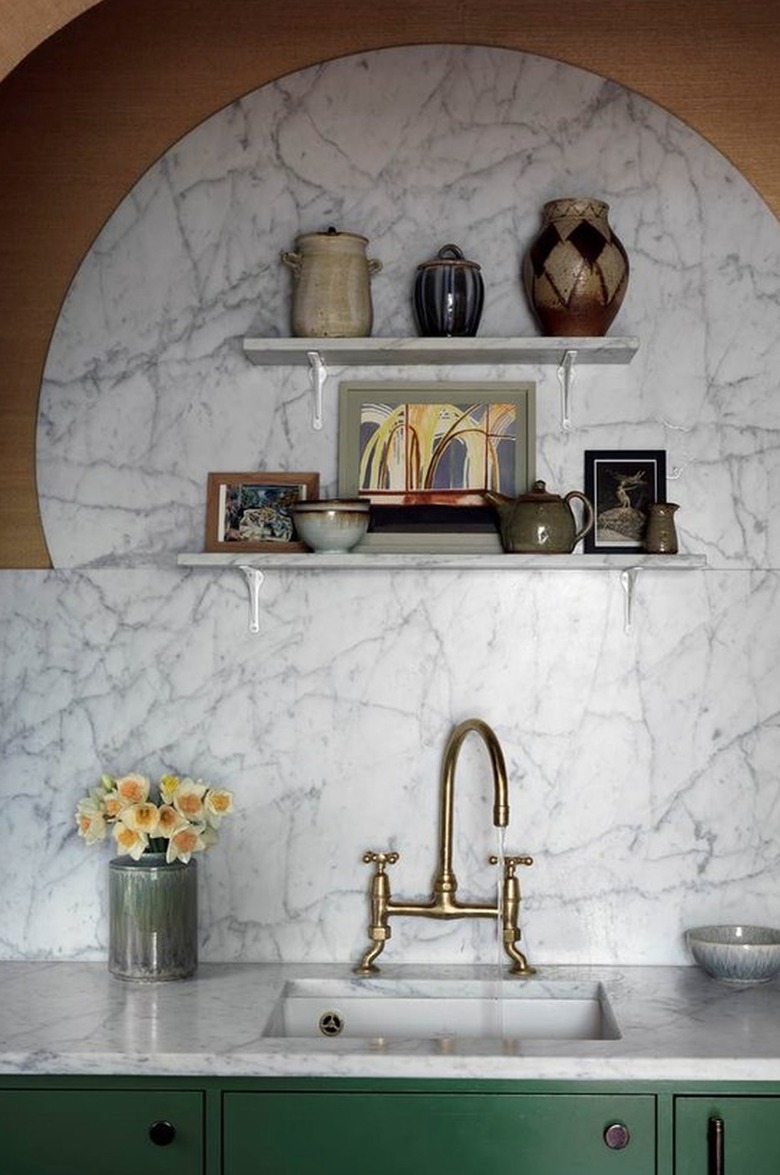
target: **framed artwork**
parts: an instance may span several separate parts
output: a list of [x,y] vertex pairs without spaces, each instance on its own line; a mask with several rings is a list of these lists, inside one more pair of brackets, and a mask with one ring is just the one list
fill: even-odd
[[584,490],[594,507],[595,527],[583,540],[585,553],[628,553],[643,551],[648,507],[653,504],[666,501],[666,454],[664,450],[606,451],[587,450],[584,455]]
[[319,474],[312,472],[262,472],[208,473],[205,552],[260,551],[267,553],[308,550],[303,543],[296,540],[291,510],[296,501],[317,498],[319,493]]
[[473,551],[500,550],[495,512],[483,499],[486,489],[513,497],[527,490],[535,475],[535,387],[534,383],[464,382],[415,383],[403,382],[350,382],[340,384],[338,473],[339,496],[368,498],[372,504],[370,529],[361,549],[404,551]]
[[339,494],[366,497],[377,505],[480,505],[485,489],[514,496],[527,490],[535,472],[535,385],[531,383],[416,383],[341,383],[339,414]]

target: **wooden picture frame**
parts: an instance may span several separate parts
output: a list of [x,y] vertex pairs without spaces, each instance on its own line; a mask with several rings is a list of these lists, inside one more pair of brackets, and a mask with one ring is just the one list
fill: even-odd
[[214,472],[208,474],[207,495],[205,551],[213,553],[252,552],[275,553],[308,551],[307,545],[296,539],[290,508],[295,501],[316,499],[319,494],[319,474],[315,472]]
[[593,505],[595,518],[594,528],[583,539],[584,552],[589,554],[630,553],[643,551],[648,507],[653,504],[666,501],[666,452],[662,450],[587,450],[584,454],[584,492]]

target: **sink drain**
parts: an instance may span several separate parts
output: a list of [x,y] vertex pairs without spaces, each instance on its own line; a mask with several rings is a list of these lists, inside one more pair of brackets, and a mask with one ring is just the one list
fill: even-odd
[[334,1037],[340,1035],[343,1031],[345,1027],[345,1022],[343,1016],[338,1011],[330,1010],[322,1014],[319,1019],[318,1026],[321,1034],[328,1037]]

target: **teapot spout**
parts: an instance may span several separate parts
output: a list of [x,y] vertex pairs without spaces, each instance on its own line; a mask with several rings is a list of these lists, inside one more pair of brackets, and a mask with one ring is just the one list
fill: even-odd
[[492,506],[500,512],[507,507],[514,504],[514,499],[507,495],[486,490],[481,493],[486,503]]

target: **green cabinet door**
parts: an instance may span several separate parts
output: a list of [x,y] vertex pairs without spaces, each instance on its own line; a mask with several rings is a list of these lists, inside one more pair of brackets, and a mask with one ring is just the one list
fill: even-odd
[[[0,1090],[0,1169],[4,1175],[203,1175],[203,1098],[201,1093],[154,1090],[115,1091],[37,1088],[33,1090]],[[174,1133],[164,1126],[168,1122]]]
[[341,1175],[361,1169],[373,1175],[503,1175],[508,1171],[556,1175],[655,1175],[655,1096],[647,1095],[412,1093],[287,1093],[227,1092],[224,1101],[224,1173],[228,1175]]
[[679,1096],[675,1098],[675,1175],[756,1175],[776,1175],[780,1170],[780,1097],[766,1096],[711,1096]]

